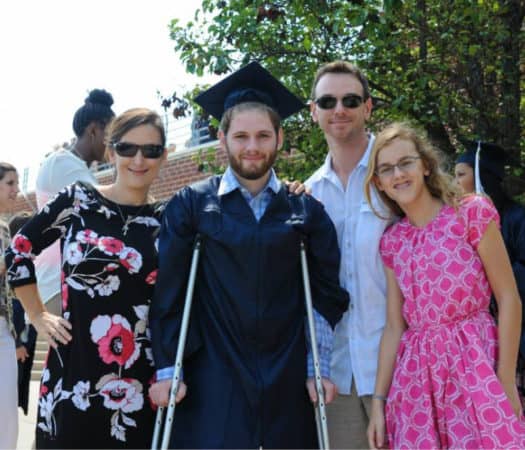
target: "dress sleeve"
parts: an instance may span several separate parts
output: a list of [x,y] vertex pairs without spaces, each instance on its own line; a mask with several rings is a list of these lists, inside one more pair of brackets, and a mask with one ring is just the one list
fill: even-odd
[[464,199],[460,207],[464,210],[467,224],[467,240],[476,250],[489,224],[494,221],[499,229],[500,223],[499,215],[491,200],[487,197],[475,195],[476,196],[470,196]]
[[10,245],[6,251],[6,265],[8,269],[7,276],[12,287],[18,287],[36,282],[34,260],[35,256],[62,236],[66,232],[71,213],[74,212],[73,203],[76,186],[72,185],[64,189],[48,203],[29,221],[25,224],[13,238]]
[[391,228],[386,230],[380,240],[380,246],[379,248],[381,257],[383,261],[384,265],[390,269],[394,269],[394,260],[393,262],[394,254],[394,244],[396,240],[393,236]]

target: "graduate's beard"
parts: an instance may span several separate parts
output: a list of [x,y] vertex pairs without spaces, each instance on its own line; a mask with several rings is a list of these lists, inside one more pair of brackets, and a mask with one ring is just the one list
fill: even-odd
[[243,167],[241,159],[235,157],[231,152],[227,144],[225,145],[230,167],[239,176],[248,180],[256,180],[262,178],[270,171],[274,164],[277,156],[278,147],[277,144],[273,152],[267,155],[267,159],[258,165],[251,165],[248,167]]

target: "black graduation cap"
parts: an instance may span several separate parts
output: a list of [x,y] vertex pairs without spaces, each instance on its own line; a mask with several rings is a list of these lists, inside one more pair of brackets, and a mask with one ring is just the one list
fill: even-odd
[[257,62],[252,62],[230,75],[196,97],[194,101],[210,114],[219,120],[226,110],[240,103],[249,102],[257,102],[265,104],[277,111],[282,120],[304,108],[305,104]]
[[480,150],[479,157],[479,164],[481,169],[491,173],[500,179],[504,179],[505,173],[504,166],[510,163],[503,148],[493,143],[481,142],[459,138],[459,140],[467,150],[457,158],[456,163],[466,163],[475,169],[476,153],[479,145]]

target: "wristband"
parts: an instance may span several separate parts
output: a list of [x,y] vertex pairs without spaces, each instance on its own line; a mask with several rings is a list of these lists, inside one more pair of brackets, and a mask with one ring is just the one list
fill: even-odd
[[387,399],[387,397],[383,395],[377,394],[373,393],[375,394],[372,394],[372,399],[378,399],[376,400],[386,401]]

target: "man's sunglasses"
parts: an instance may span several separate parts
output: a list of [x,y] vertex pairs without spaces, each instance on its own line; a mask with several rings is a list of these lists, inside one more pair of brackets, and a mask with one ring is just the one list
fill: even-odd
[[152,159],[156,159],[162,157],[164,150],[164,146],[157,144],[146,144],[142,145],[131,143],[121,141],[121,142],[112,143],[112,146],[115,150],[118,155],[122,157],[135,157],[138,151],[140,150],[144,158]]
[[[313,101],[322,109],[332,109],[336,107],[339,98],[329,95],[325,95]],[[362,97],[356,94],[348,94],[341,98],[341,101],[344,107],[349,108],[356,108],[360,106],[364,101]]]

